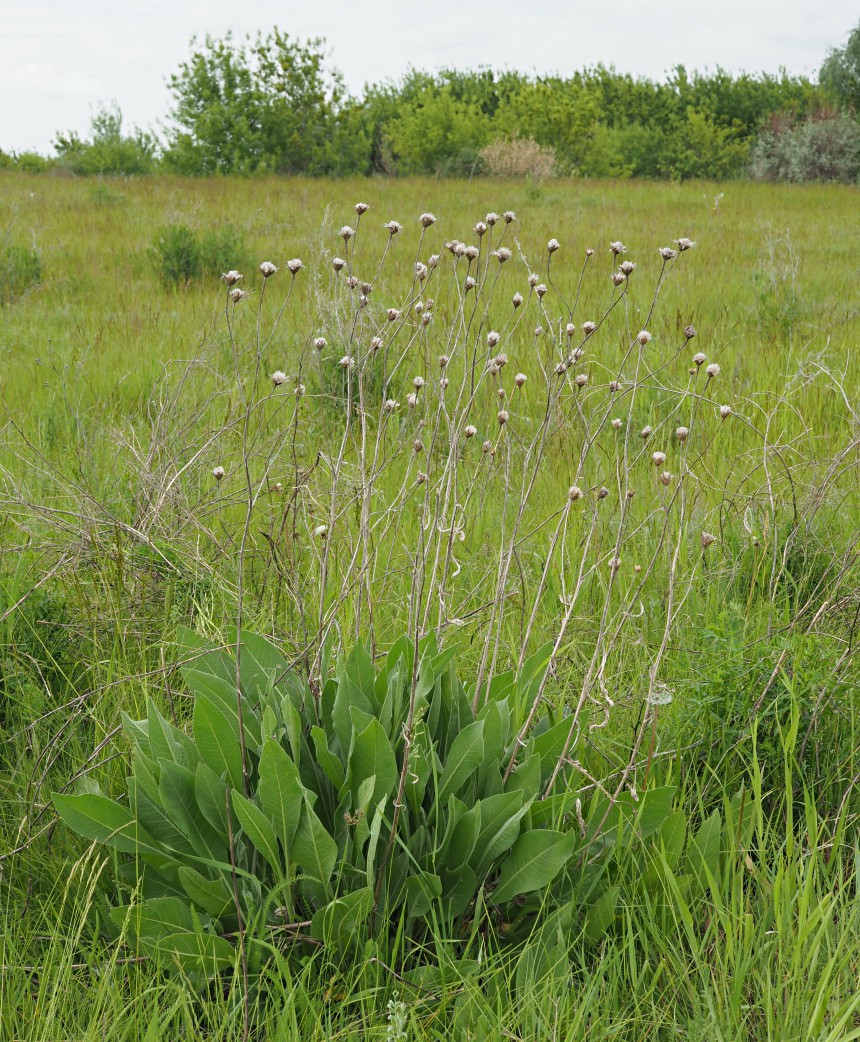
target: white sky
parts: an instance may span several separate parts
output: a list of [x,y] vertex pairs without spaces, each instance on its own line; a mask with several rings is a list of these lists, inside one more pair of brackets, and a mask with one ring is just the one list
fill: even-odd
[[659,78],[677,62],[701,70],[719,65],[731,71],[787,71],[814,75],[829,46],[841,46],[860,15],[857,0],[496,0],[321,0],[275,3],[258,0],[65,0],[0,0],[0,150],[17,151],[33,148],[47,153],[57,130],[87,131],[96,103],[117,100],[128,123],[156,129],[168,110],[167,76],[188,56],[190,37],[265,31],[276,25],[294,37],[325,36],[331,65],[340,68],[354,93],[370,82],[398,76],[412,66],[423,69],[492,67],[565,74],[601,62],[622,71]]

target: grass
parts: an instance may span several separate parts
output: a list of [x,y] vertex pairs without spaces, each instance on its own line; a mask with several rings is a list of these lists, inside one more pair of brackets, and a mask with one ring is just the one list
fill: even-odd
[[[346,962],[306,947],[276,949],[249,996],[251,1036],[262,1039],[456,1038],[847,1039],[860,1037],[857,675],[858,577],[858,299],[852,252],[859,196],[853,188],[729,184],[715,207],[715,185],[407,181],[169,180],[100,183],[2,173],[0,221],[10,244],[37,250],[42,277],[0,307],[5,426],[0,437],[0,654],[2,658],[0,1036],[11,1039],[241,1039],[246,1033],[240,973],[202,994],[101,933],[100,917],[117,892],[113,858],[86,848],[53,823],[48,794],[96,778],[107,792],[120,787],[126,750],[114,741],[121,709],[140,717],[147,694],[181,723],[190,713],[172,667],[172,629],[181,621],[218,640],[241,611],[245,625],[273,635],[304,673],[325,675],[326,657],[363,635],[381,652],[401,633],[436,627],[481,685],[545,641],[557,641],[546,701],[581,708],[575,750],[579,785],[675,784],[693,833],[743,789],[751,827],[724,834],[719,873],[707,877],[704,909],[675,865],[663,864],[659,890],[635,887],[646,866],[619,850],[616,870],[629,884],[607,936],[593,944],[580,932],[512,951],[491,924],[468,943],[440,936],[423,988],[380,961]],[[224,284],[204,278],[170,289],[152,263],[152,245],[171,224],[203,233],[229,225],[255,258],[281,265],[266,288],[246,270],[250,299],[226,309]],[[471,228],[492,206],[518,213],[505,238],[515,255],[481,281],[483,312],[461,302],[445,238],[477,239]],[[469,386],[489,329],[500,330],[509,365],[486,378],[480,362],[473,405],[448,408],[437,388],[443,349],[452,391]],[[441,253],[431,325],[413,311],[389,326],[384,308],[413,301],[413,262]],[[571,298],[577,296],[575,319],[602,323],[583,359],[553,387]],[[638,268],[619,298],[610,284],[609,242],[622,238]],[[331,272],[332,254],[374,283],[366,310]],[[697,241],[661,282],[658,248],[683,235]],[[355,246],[337,237],[359,198],[370,204]],[[697,349],[721,367],[714,380],[686,372]],[[525,281],[530,267],[551,285],[542,310]],[[389,217],[404,223],[379,271]],[[660,449],[673,477],[661,486],[649,454]],[[439,216],[416,255],[421,211]],[[414,411],[405,405],[414,375],[426,378]],[[626,384],[615,403],[604,388],[620,370]],[[391,354],[367,349],[375,330],[383,330]],[[547,269],[545,242],[554,235],[563,245]],[[346,354],[360,357],[354,376],[336,364]],[[284,265],[294,256],[305,265],[293,281]],[[586,246],[597,250],[577,290]],[[288,385],[273,389],[266,376],[278,368]],[[528,300],[514,315],[509,298],[518,289]],[[379,407],[388,395],[401,404],[389,417]],[[629,352],[643,326],[654,339]],[[577,392],[572,373],[588,373],[589,385]],[[479,433],[464,441],[466,418]]]

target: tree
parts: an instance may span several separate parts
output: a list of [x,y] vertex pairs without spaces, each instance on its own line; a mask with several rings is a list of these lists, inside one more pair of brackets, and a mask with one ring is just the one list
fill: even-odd
[[159,144],[152,134],[135,128],[129,133],[123,133],[123,116],[115,102],[111,107],[101,105],[91,120],[91,140],[84,140],[74,131],[57,135],[54,144],[61,164],[76,173],[85,175],[104,174],[129,176],[150,173],[154,169]]
[[860,21],[849,34],[845,47],[831,49],[823,63],[819,75],[819,82],[837,101],[856,112],[860,112]]

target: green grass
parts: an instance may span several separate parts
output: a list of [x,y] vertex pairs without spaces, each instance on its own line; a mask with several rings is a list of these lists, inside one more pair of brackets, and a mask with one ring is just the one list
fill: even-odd
[[[408,627],[421,525],[413,439],[422,438],[429,477],[456,473],[461,506],[444,604],[417,596],[467,669],[515,667],[535,604],[529,650],[557,635],[581,561],[585,577],[545,695],[557,706],[585,697],[583,726],[575,756],[589,776],[612,779],[642,738],[632,781],[675,785],[694,830],[744,787],[754,828],[728,847],[703,912],[671,870],[659,901],[649,890],[620,907],[609,934],[596,946],[574,930],[544,957],[507,948],[490,926],[471,940],[436,938],[444,976],[424,993],[369,957],[355,965],[307,948],[277,950],[249,997],[255,1039],[389,1039],[388,1003],[398,991],[409,1038],[847,1040],[860,1037],[860,846],[858,842],[858,415],[857,189],[741,184],[697,184],[142,179],[101,183],[0,173],[0,223],[11,246],[37,250],[42,277],[0,304],[4,425],[0,437],[0,902],[0,1037],[14,1040],[243,1038],[241,974],[201,994],[102,936],[98,920],[116,893],[113,862],[54,825],[48,796],[92,774],[107,792],[120,789],[127,749],[113,740],[122,710],[140,716],[148,694],[179,722],[189,719],[188,698],[173,671],[172,631],[180,621],[217,640],[235,620],[240,588],[246,624],[274,637],[305,671],[319,648],[313,621],[325,616],[336,649],[370,633],[379,652]],[[419,254],[439,253],[449,279],[445,238],[477,239],[470,229],[491,208],[518,212],[510,233],[544,280],[548,238],[562,241],[549,272],[564,299],[575,294],[586,247],[595,248],[574,320],[599,319],[611,298],[609,242],[621,238],[639,269],[587,353],[588,394],[561,397],[504,585],[496,574],[522,498],[528,441],[546,413],[541,364],[548,366],[553,344],[535,339],[536,301],[503,343],[509,424],[499,433],[495,387],[482,388],[469,415],[480,434],[454,451],[435,403],[439,353],[451,353],[451,387],[470,377],[466,334],[440,339],[458,315],[449,281],[434,283],[437,313],[386,391],[391,365],[373,358],[362,371],[369,443],[382,447],[370,508],[391,514],[376,542],[362,542],[362,426],[352,424],[337,468],[348,387],[336,359],[366,345],[385,308],[408,297],[422,210],[439,216]],[[244,269],[251,297],[225,316],[225,287],[214,278],[172,290],[153,267],[151,247],[170,224],[203,234],[230,225],[253,259],[281,265],[260,302],[260,280]],[[619,401],[633,456],[645,423],[656,430],[643,456],[627,468],[624,441],[607,426],[584,453],[606,382],[647,317],[660,264],[656,249],[683,235],[696,240],[659,293],[646,350],[651,374]],[[352,338],[347,297],[329,268],[358,199],[368,202],[355,264],[360,278],[373,275],[387,238],[382,220],[403,221]],[[493,289],[476,343],[509,321],[511,293],[529,291],[517,249]],[[258,405],[246,410],[256,364],[258,307],[263,331],[273,326],[290,282],[285,263],[294,256],[305,262],[275,336],[261,360]],[[675,696],[658,714],[645,712],[650,668]],[[307,393],[297,406],[289,385],[269,395],[268,372],[299,374]],[[713,384],[686,374],[695,349],[722,368]],[[647,456],[664,449],[674,481],[666,493]],[[586,492],[551,543],[574,481]],[[311,535],[336,503],[336,525],[326,545]],[[415,413],[404,406],[416,374],[428,379]],[[402,402],[387,428],[377,412],[384,393]],[[262,491],[249,515],[244,464]],[[611,642],[600,630],[604,608],[620,634]],[[634,877],[636,861],[619,853],[618,871]],[[671,432],[683,422],[693,433],[683,446]],[[698,540],[703,529],[719,537],[704,554]],[[551,291],[547,311],[563,320],[565,311]],[[318,358],[311,344],[320,334],[329,344]]]

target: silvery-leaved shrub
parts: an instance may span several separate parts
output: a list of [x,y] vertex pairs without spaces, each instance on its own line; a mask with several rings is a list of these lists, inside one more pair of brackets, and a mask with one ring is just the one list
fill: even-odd
[[431,633],[416,649],[407,637],[395,642],[379,669],[361,644],[342,659],[318,691],[299,678],[272,642],[246,632],[239,647],[239,698],[235,652],[209,646],[189,630],[181,630],[182,675],[194,701],[190,726],[182,729],[168,722],[150,699],[145,720],[123,719],[132,748],[126,798],[117,802],[96,790],[54,797],[55,808],[70,829],[119,852],[122,902],[110,911],[120,934],[157,960],[203,979],[236,966],[239,934],[258,962],[271,945],[322,944],[339,953],[361,953],[369,943],[385,948],[396,935],[401,955],[426,950],[434,935],[460,939],[483,923],[513,942],[531,935],[537,922],[595,939],[612,924],[620,891],[613,866],[618,851],[649,842],[680,854],[686,832],[682,812],[672,813],[673,787],[623,795],[612,803],[598,792],[583,808],[576,795],[581,779],[565,752],[570,745],[570,717],[550,714],[536,721],[525,740],[517,739],[547,665],[549,647],[526,662],[520,672],[496,675],[477,711],[453,667],[454,649],[439,650]]

